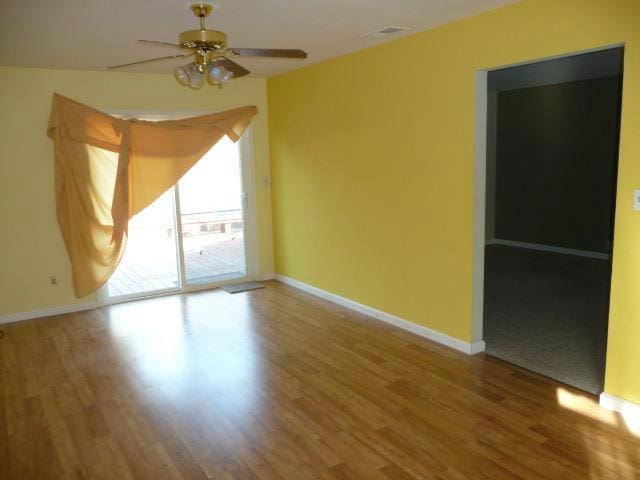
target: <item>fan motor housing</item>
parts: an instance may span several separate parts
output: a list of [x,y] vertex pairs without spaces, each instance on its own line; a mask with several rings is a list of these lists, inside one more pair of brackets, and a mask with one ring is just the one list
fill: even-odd
[[224,32],[213,30],[191,30],[180,33],[179,37],[179,42],[184,46],[191,48],[198,47],[196,48],[222,49],[227,47],[227,37]]

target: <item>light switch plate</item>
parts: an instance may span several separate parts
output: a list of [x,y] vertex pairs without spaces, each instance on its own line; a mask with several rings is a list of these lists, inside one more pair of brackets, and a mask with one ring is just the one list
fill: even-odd
[[640,189],[635,189],[633,193],[633,210],[636,211],[640,211]]

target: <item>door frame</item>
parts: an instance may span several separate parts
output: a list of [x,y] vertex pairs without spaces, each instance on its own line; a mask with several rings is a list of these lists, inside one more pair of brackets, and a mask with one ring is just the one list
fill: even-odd
[[[148,294],[132,294],[115,297],[108,297],[108,280],[97,292],[97,301],[99,306],[103,306],[156,297],[214,289],[226,285],[256,280],[259,275],[259,263],[257,239],[257,230],[255,182],[255,174],[253,161],[254,143],[253,131],[251,123],[245,130],[238,142],[240,162],[240,168],[243,191],[242,209],[243,213],[243,232],[246,275],[243,277],[196,285],[187,285],[185,281],[185,270],[182,250],[182,236],[181,223],[177,217],[179,208],[175,205],[179,200],[179,190],[175,184],[172,188],[173,192],[173,201],[174,223],[176,235],[176,257],[180,287],[149,292]],[[111,110],[103,110],[110,115],[127,118],[135,118],[154,121],[200,116],[215,113],[211,111],[177,110],[168,111],[164,110]]]
[[[472,263],[472,296],[471,343],[481,345],[477,352],[484,351],[485,345],[483,334],[483,328],[485,244],[486,195],[487,159],[488,90],[488,72],[519,66],[532,64],[607,50],[626,47],[624,43],[614,44],[540,58],[477,70],[475,74],[475,122],[474,145],[473,190]],[[612,245],[611,262],[614,253]],[[615,216],[613,220],[615,231]],[[616,179],[616,192],[618,187]]]

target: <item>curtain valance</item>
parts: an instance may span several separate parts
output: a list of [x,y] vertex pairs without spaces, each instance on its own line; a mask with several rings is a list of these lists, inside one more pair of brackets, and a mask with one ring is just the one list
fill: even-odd
[[47,135],[54,140],[56,209],[58,222],[71,264],[74,290],[77,297],[83,297],[95,291],[104,284],[115,270],[124,251],[126,240],[128,220],[149,205],[173,185],[214,145],[225,135],[236,143],[257,111],[256,106],[248,106],[213,114],[184,119],[152,122],[134,119],[120,119],[57,94],[54,95]]

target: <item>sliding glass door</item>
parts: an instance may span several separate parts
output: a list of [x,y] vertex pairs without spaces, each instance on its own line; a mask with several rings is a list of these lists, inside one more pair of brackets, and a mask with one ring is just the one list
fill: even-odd
[[169,190],[151,205],[132,219],[129,223],[129,232],[126,250],[117,269],[107,284],[107,295],[111,298],[129,298],[147,294],[175,291],[180,289],[180,276],[179,261],[176,246],[175,207],[173,191]]
[[130,221],[127,249],[116,271],[103,290],[104,302],[109,303],[165,293],[195,290],[249,279],[246,242],[245,219],[247,212],[247,194],[244,188],[242,159],[240,142],[234,143],[225,137],[202,158],[176,185]]
[[246,277],[246,265],[244,235],[243,200],[239,146],[225,137],[218,145],[180,180],[178,187],[180,203],[180,219],[184,257],[184,267],[185,281],[186,285],[199,285],[226,280]]

